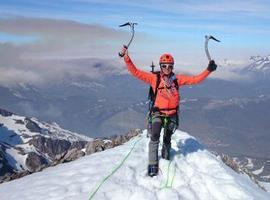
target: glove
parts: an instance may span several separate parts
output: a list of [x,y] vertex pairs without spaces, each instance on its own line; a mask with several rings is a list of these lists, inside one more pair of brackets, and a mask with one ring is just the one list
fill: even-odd
[[125,57],[123,56],[128,55],[128,50],[126,46],[125,45],[121,48],[123,49],[119,52],[119,56],[121,57]]
[[214,60],[213,60],[209,61],[209,63],[207,69],[208,71],[212,72],[216,70],[217,66]]

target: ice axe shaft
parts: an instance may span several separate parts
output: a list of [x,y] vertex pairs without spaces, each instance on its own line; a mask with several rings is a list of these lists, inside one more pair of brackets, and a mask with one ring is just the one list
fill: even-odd
[[209,52],[208,47],[208,43],[210,39],[211,39],[217,42],[219,42],[221,41],[217,39],[211,35],[206,35],[205,38],[205,52],[207,57],[209,61],[212,60],[212,59]]
[[[128,49],[134,37],[135,31],[134,26],[138,24],[137,23],[127,22],[127,23],[120,25],[119,26],[119,27],[130,26],[131,28],[131,34],[132,32],[131,37],[127,45],[123,45],[124,48]],[[126,54],[122,52],[119,52],[119,56],[122,57]]]

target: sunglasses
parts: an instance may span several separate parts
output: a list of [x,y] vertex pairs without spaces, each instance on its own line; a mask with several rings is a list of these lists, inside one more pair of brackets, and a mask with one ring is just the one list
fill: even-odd
[[173,65],[171,64],[161,64],[160,67],[166,69],[164,68],[168,68],[172,69],[173,67]]

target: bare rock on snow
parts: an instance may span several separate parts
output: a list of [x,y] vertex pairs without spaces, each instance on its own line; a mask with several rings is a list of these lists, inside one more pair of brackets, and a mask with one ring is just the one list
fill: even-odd
[[86,154],[82,151],[77,149],[72,149],[68,151],[63,158],[64,159],[61,159],[60,163],[69,162],[77,159],[85,155]]
[[48,163],[47,159],[42,156],[37,154],[38,153],[32,152],[30,152],[27,157],[26,160],[26,165],[28,169],[28,171],[33,172],[35,172],[40,171],[40,170],[48,165]]
[[97,139],[94,140],[89,142],[88,143],[86,146],[86,154],[88,155],[97,152],[103,151],[107,149],[114,148],[112,147],[118,146],[128,141],[132,138],[143,132],[139,129],[135,129],[130,131],[126,134],[125,135],[113,136],[111,138]]

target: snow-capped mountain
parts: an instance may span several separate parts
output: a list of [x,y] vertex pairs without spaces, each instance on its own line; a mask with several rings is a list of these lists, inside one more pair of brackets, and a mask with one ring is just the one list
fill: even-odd
[[226,165],[217,157],[204,148],[195,138],[183,132],[177,130],[172,138],[172,160],[168,161],[161,159],[159,175],[153,178],[146,176],[148,144],[149,139],[146,136],[146,132],[134,138],[125,144],[109,150],[83,157],[73,162],[63,164],[48,168],[41,172],[37,173],[9,182],[0,185],[0,194],[1,198],[10,200],[21,199],[27,200],[36,199],[48,199],[52,200],[69,199],[113,199],[117,200],[126,199],[169,199],[173,200],[177,199],[200,200],[213,199],[217,200],[222,199],[256,199],[265,200],[270,198],[270,194],[261,188],[249,179],[247,175],[242,174],[238,174]]
[[254,61],[246,68],[250,71],[255,71],[253,72],[259,71],[269,73],[270,71],[270,55],[269,55],[265,57],[257,56],[252,56],[251,55],[250,60]]
[[[86,135],[90,137],[108,137],[116,134],[125,133],[134,128],[144,128],[144,115],[133,110],[129,110],[130,106],[147,99],[147,95],[142,89],[143,87],[147,91],[147,87],[130,76],[123,75],[121,76],[109,76],[104,79],[94,81],[86,78],[74,79],[67,78],[60,83],[55,85],[46,85],[38,86],[22,84],[12,87],[0,86],[0,106],[24,116],[32,116],[44,121],[49,122],[54,121],[62,127],[68,130]],[[133,116],[138,114],[142,116],[139,118]],[[127,91],[134,91],[127,95]],[[124,119],[126,123],[121,123]],[[146,107],[143,108],[145,112]]]
[[252,56],[250,57],[251,63],[246,67],[241,70],[241,72],[245,74],[250,73],[254,74],[252,75],[263,76],[261,75],[266,76],[270,74],[270,55],[263,57],[258,55],[256,56]]
[[0,109],[0,170],[1,168],[0,177],[2,179],[5,175],[16,174],[27,171],[32,172],[38,171],[43,168],[50,165],[50,164],[66,155],[69,150],[80,150],[84,148],[87,143],[92,140],[91,138],[68,131],[61,128],[55,123],[51,124],[41,122],[36,119],[17,115],[2,109]]

